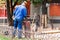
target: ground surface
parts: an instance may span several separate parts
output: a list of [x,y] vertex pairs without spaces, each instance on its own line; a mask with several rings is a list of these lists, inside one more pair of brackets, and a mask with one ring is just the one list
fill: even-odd
[[[39,40],[60,40],[60,30],[55,30],[55,29],[54,30],[51,30],[51,28],[42,29],[44,30],[40,29],[40,31],[42,30],[43,31],[42,34],[38,32],[38,33],[37,33],[34,35],[34,40],[40,39]],[[7,30],[9,31],[9,35],[8,36],[5,36],[5,35],[0,35],[0,40],[11,40],[11,37],[10,37],[11,35],[10,35],[12,31],[11,29],[13,28],[6,25],[2,25],[0,26],[0,34],[3,34]],[[22,39],[14,38],[14,40],[28,40],[26,38],[21,38]],[[55,28],[55,25],[54,25]],[[58,25],[57,25],[58,26]],[[44,33],[45,32],[45,33]],[[29,40],[29,39],[28,39]]]

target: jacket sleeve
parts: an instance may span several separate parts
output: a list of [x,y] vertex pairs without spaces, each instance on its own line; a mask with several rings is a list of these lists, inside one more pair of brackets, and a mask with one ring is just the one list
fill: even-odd
[[15,15],[15,14],[18,9],[18,8],[17,6],[13,12],[14,17]]
[[27,15],[27,9],[25,7],[22,11],[23,16],[26,17]]

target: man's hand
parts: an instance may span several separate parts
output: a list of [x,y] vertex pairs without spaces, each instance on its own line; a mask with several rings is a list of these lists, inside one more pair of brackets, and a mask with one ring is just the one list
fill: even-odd
[[15,18],[16,17],[12,16],[12,19],[15,20]]
[[27,20],[27,17],[25,17],[24,20]]

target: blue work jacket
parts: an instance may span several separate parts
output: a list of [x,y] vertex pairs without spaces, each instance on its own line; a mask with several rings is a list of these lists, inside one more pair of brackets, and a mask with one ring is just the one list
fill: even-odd
[[27,10],[25,6],[21,5],[20,5],[16,7],[13,13],[15,19],[22,20],[24,19],[25,16],[26,18],[27,14]]

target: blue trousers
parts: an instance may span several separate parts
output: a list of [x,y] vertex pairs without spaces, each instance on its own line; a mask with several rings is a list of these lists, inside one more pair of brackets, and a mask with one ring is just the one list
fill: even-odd
[[20,20],[16,19],[15,21],[14,19],[14,28],[13,35],[17,34],[16,33],[16,29],[18,28],[18,38],[21,38],[22,36],[22,30],[21,32],[22,28],[22,20]]

